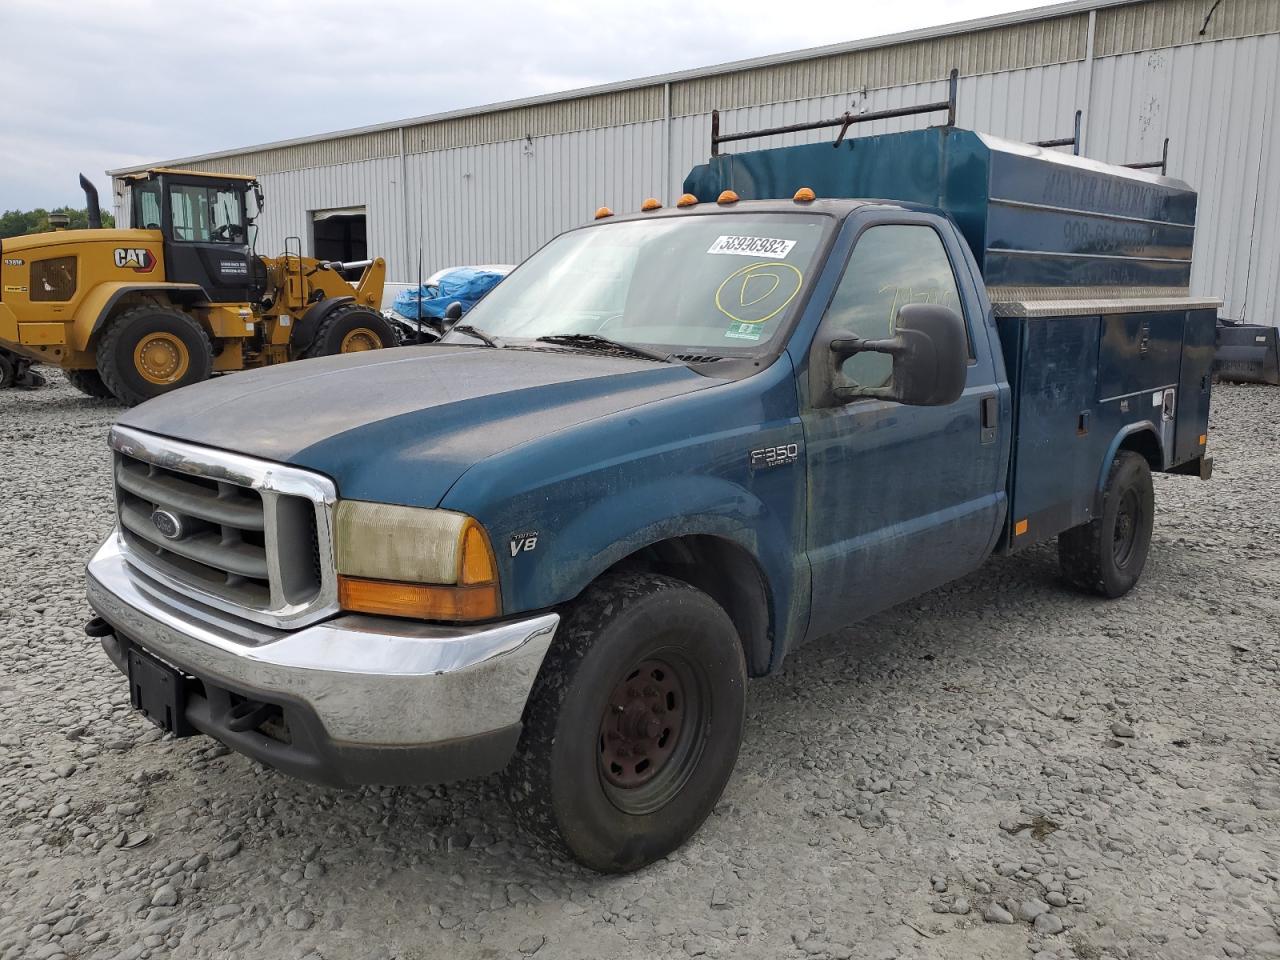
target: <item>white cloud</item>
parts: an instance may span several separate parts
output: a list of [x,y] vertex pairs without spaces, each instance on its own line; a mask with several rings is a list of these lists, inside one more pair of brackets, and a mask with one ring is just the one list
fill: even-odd
[[105,191],[105,168],[207,152],[860,38],[1030,7],[1030,0],[911,0],[896,4],[852,4],[815,0],[658,0],[640,3],[495,0],[468,6],[398,0],[233,0],[132,0],[128,5],[62,0],[0,0],[0,35],[6,38],[0,65],[0,209],[81,202],[75,174],[82,169]]

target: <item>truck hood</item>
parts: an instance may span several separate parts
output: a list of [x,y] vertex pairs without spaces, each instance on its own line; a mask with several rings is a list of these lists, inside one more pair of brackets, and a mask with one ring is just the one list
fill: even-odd
[[119,420],[123,426],[318,471],[332,478],[345,498],[434,507],[468,467],[494,454],[592,419],[722,383],[680,365],[551,350],[501,349],[467,346],[424,346],[331,357],[238,373],[188,387],[133,408]]

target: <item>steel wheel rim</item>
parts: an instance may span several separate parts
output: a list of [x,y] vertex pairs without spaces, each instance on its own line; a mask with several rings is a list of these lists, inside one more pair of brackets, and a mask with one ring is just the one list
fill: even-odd
[[623,673],[604,706],[597,736],[597,767],[602,787],[612,803],[625,814],[642,815],[656,811],[672,800],[685,786],[699,762],[704,744],[708,711],[708,685],[702,671],[678,653],[663,652],[645,658]]
[[357,327],[348,332],[343,338],[340,348],[340,353],[363,352],[381,348],[381,340],[375,331],[366,327]]
[[146,334],[134,348],[134,367],[147,382],[157,385],[167,385],[180,381],[190,368],[190,353],[185,343],[175,334],[163,331]]
[[1131,488],[1123,493],[1117,512],[1113,534],[1113,559],[1118,567],[1125,567],[1132,558],[1136,549],[1142,518],[1142,508],[1137,492]]

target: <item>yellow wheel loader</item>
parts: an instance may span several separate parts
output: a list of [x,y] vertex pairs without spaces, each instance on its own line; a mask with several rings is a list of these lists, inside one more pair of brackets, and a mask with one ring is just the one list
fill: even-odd
[[[73,386],[94,397],[114,397],[128,406],[220,373],[305,358],[395,346],[397,330],[379,313],[386,268],[382,258],[350,264],[302,257],[300,244],[278,257],[259,257],[253,250],[254,219],[262,209],[262,189],[254,177],[157,168],[127,178],[132,229],[101,229],[97,190],[81,175],[90,213],[89,230],[61,230],[0,240],[0,385],[33,385],[32,362],[62,366]],[[354,284],[345,277],[358,269],[362,272]]]

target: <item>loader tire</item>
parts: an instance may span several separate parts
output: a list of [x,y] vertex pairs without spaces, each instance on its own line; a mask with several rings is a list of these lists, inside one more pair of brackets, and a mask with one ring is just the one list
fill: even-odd
[[13,387],[16,381],[17,375],[17,367],[13,360],[2,351],[0,351],[0,389]]
[[111,320],[97,347],[97,370],[103,382],[113,395],[124,404],[131,406],[187,385],[208,379],[212,372],[213,352],[209,337],[197,321],[182,311],[169,307],[147,305],[127,310]]
[[1154,516],[1154,492],[1150,468],[1145,458],[1133,451],[1120,451],[1112,462],[1103,494],[1101,511],[1092,521],[1063,532],[1058,539],[1060,569],[1065,579],[1081,589],[1113,599],[1124,595],[1137,583],[1144,569],[1150,547]]
[[65,375],[70,384],[82,393],[90,397],[101,399],[114,399],[114,395],[104,382],[100,374],[95,370],[65,370]]
[[395,328],[388,320],[372,309],[352,303],[336,307],[322,322],[311,343],[303,354],[303,358],[310,358],[365,351],[398,346],[400,341]]

